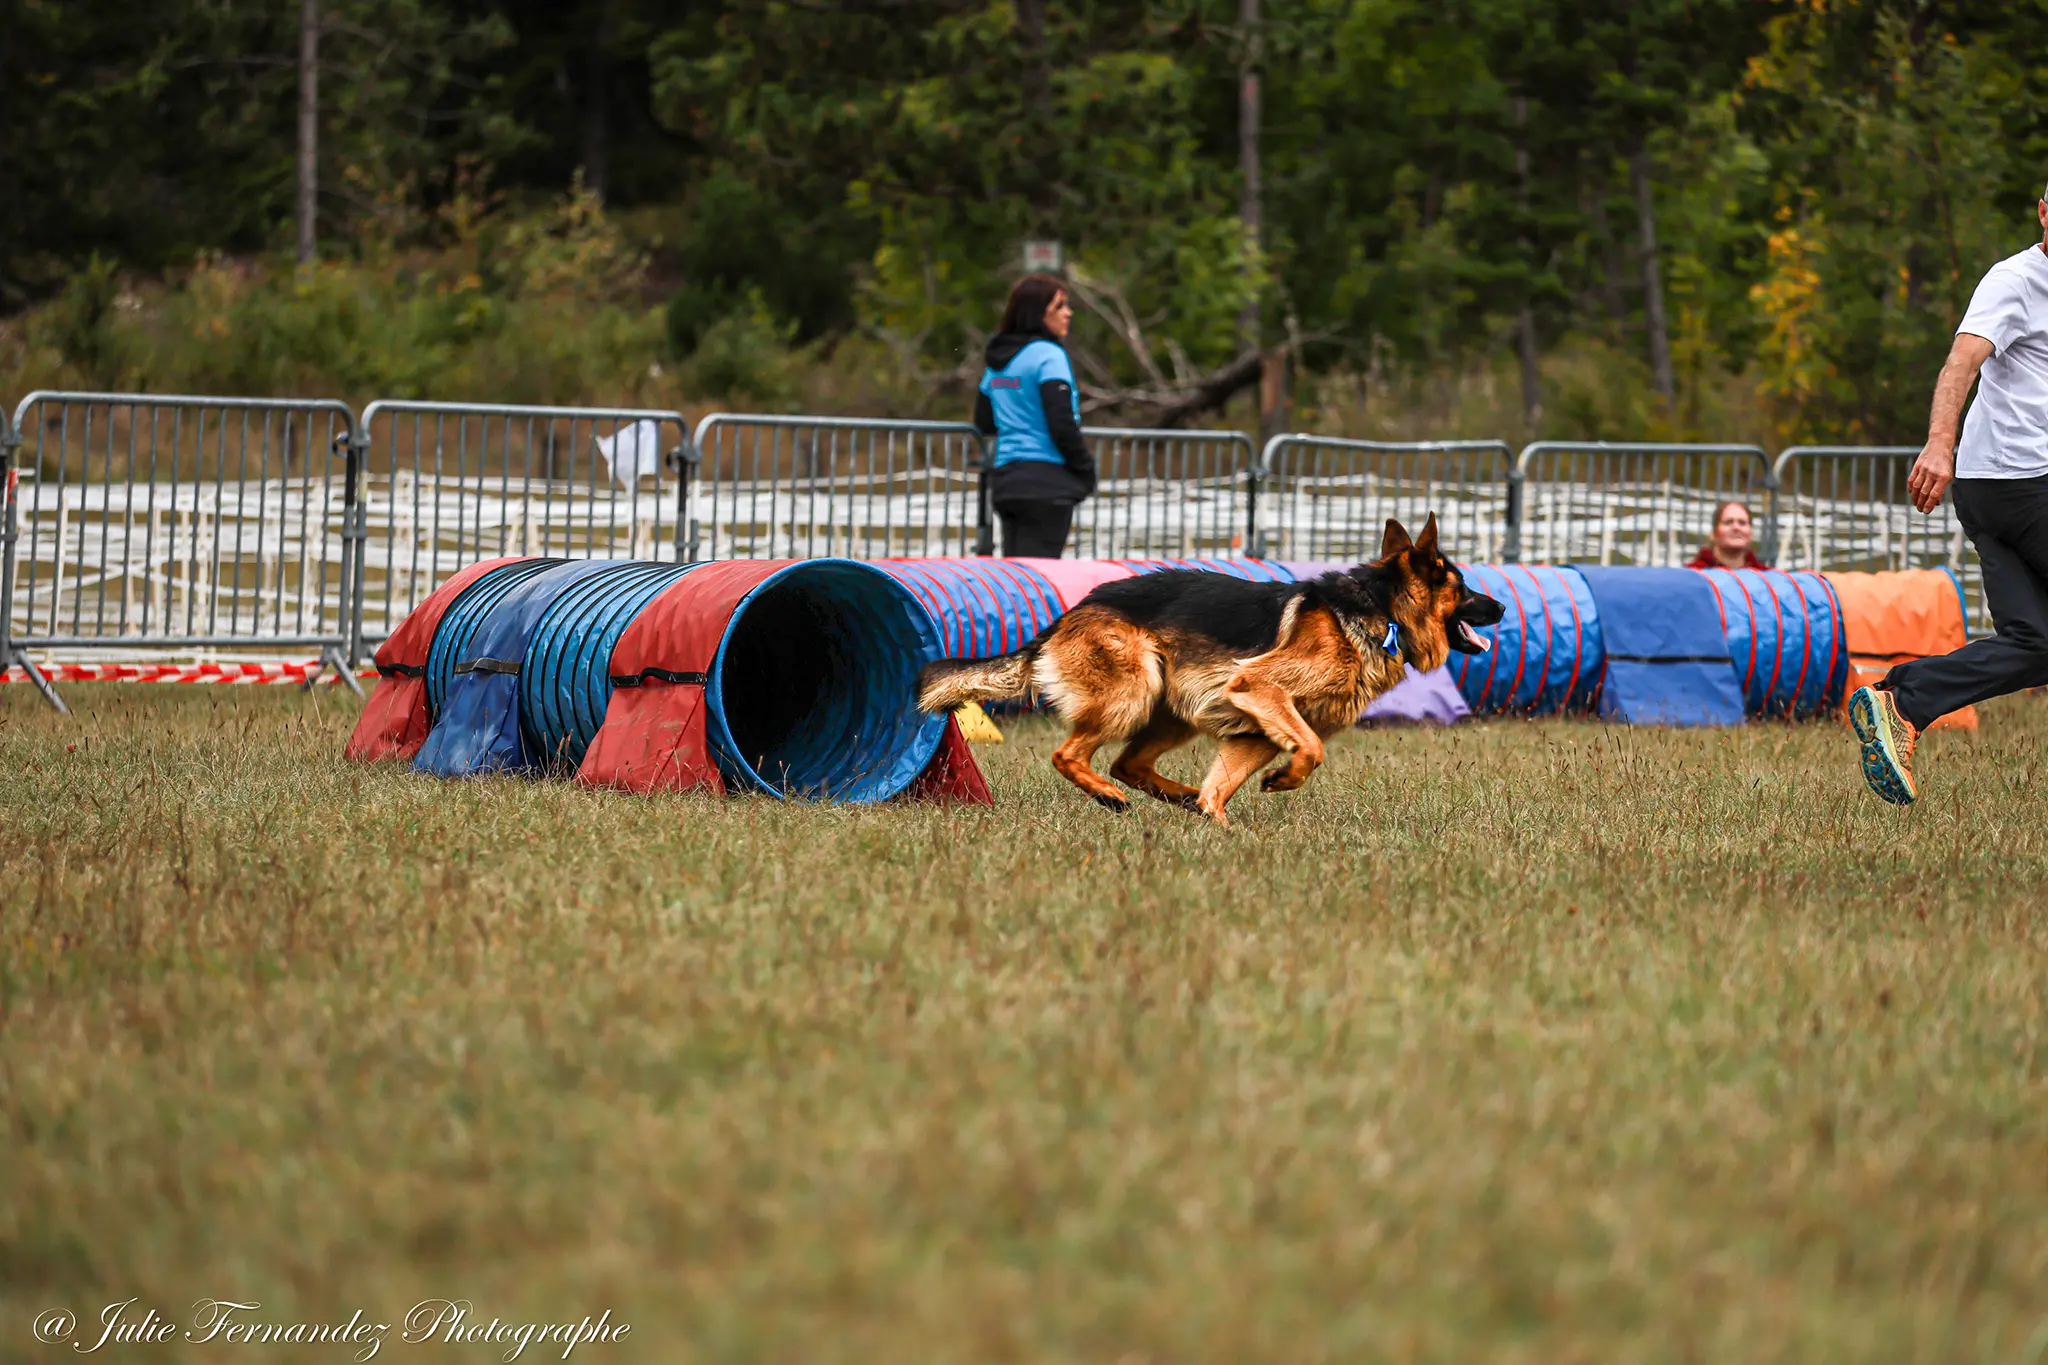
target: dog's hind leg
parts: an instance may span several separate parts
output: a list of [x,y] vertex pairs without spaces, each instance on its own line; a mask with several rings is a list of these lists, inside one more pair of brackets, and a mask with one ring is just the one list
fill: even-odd
[[1131,802],[1125,793],[1093,770],[1091,764],[1094,753],[1111,737],[1092,727],[1076,726],[1067,739],[1054,751],[1051,762],[1057,771],[1100,803],[1119,812],[1127,810]]
[[1128,808],[1129,799],[1121,789],[1091,769],[1092,756],[1104,744],[1138,734],[1156,709],[1163,674],[1157,645],[1144,631],[1108,613],[1087,609],[1064,617],[1058,633],[1041,648],[1034,665],[1034,682],[1070,726],[1070,735],[1053,754],[1053,765],[1062,775],[1103,804],[1120,811]]
[[1267,764],[1281,750],[1269,739],[1261,735],[1228,737],[1221,741],[1216,757],[1205,779],[1199,795],[1198,808],[1220,826],[1229,827],[1224,807],[1242,784]]
[[1132,737],[1111,768],[1111,776],[1160,800],[1193,811],[1198,810],[1198,789],[1158,774],[1155,767],[1158,758],[1193,739],[1197,732],[1195,728],[1162,707],[1137,735]]

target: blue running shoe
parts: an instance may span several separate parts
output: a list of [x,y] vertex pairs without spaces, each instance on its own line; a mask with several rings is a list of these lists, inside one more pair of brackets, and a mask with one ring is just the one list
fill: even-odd
[[1863,772],[1872,790],[1885,801],[1899,805],[1911,804],[1918,795],[1911,764],[1919,732],[1899,713],[1891,692],[1868,686],[1859,688],[1851,697],[1848,708],[1850,721],[1861,744]]

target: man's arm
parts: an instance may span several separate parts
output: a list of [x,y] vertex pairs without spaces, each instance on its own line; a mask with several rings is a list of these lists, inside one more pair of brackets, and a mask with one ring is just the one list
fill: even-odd
[[1908,490],[1914,506],[1924,513],[1932,513],[1954,479],[1956,442],[1963,405],[1982,366],[1993,352],[1992,342],[1983,337],[1966,332],[1958,333],[1935,386],[1928,439],[1908,476]]

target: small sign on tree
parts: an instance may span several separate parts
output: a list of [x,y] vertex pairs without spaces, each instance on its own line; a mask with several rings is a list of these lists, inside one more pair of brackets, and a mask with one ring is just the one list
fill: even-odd
[[1028,240],[1023,243],[1023,268],[1026,273],[1060,273],[1063,269],[1063,246],[1059,240]]

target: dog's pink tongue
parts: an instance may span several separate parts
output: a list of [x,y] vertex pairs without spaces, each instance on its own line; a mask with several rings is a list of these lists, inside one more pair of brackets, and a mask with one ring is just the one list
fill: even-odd
[[1458,622],[1459,626],[1464,638],[1482,653],[1490,651],[1492,644],[1491,638],[1482,637],[1465,622]]

